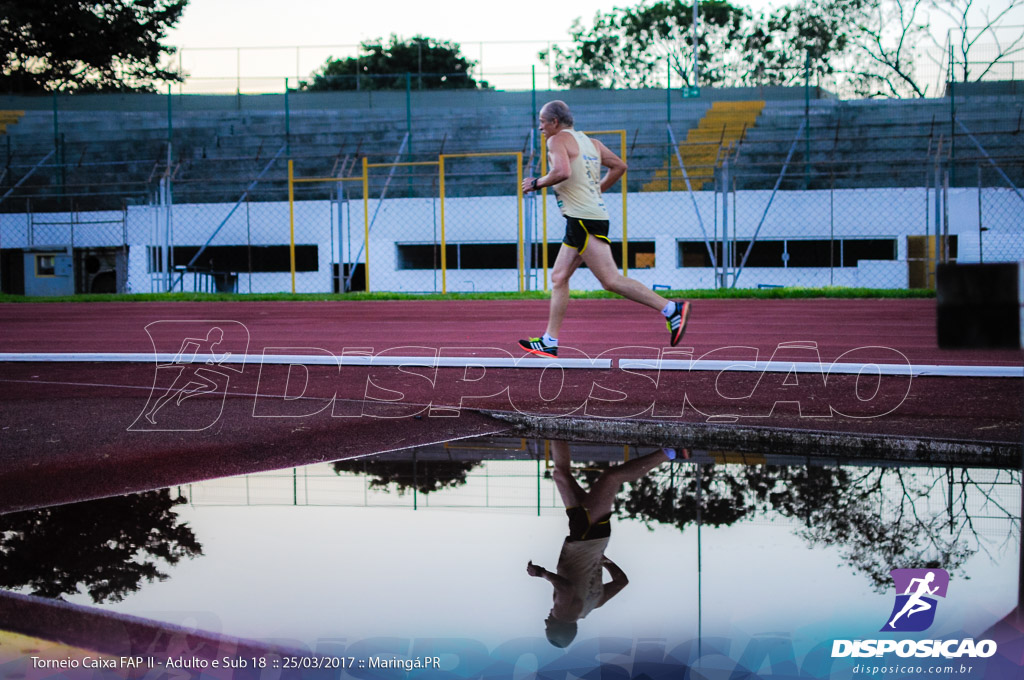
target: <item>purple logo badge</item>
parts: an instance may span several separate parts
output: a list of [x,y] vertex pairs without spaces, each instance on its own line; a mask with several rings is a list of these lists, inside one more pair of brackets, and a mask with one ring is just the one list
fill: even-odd
[[945,598],[949,582],[949,574],[944,569],[895,569],[890,572],[895,583],[896,595],[894,606],[885,626],[880,630],[886,632],[920,632],[930,627],[934,621],[937,604],[936,596]]

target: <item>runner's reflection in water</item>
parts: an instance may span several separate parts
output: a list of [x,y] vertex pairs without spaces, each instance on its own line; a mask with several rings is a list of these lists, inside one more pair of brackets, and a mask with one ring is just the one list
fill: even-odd
[[[674,449],[663,449],[605,470],[586,492],[572,475],[568,442],[553,440],[554,480],[566,509],[569,522],[569,535],[564,539],[555,574],[529,561],[527,568],[528,575],[548,580],[554,588],[553,605],[545,622],[547,638],[556,647],[565,648],[576,637],[578,621],[619,593],[629,583],[626,575],[615,563],[604,555],[611,533],[611,515],[616,494],[624,483],[638,480],[659,465],[677,457]],[[612,579],[604,583],[604,570]]]

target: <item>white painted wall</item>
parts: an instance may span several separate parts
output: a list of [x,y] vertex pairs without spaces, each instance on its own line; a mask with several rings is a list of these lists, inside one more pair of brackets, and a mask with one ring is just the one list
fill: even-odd
[[[748,268],[739,279],[739,287],[770,285],[900,287],[907,286],[906,236],[933,233],[936,227],[934,194],[920,187],[808,191],[745,191],[729,199],[729,235],[744,241],[757,234],[758,239],[897,238],[898,262],[861,262],[857,268]],[[705,288],[715,286],[711,269],[677,267],[677,240],[701,240],[703,231],[711,239],[721,238],[723,208],[714,193],[654,192],[628,195],[628,239],[656,242],[656,267],[630,270],[630,276],[648,285],[663,285],[675,288]],[[369,202],[369,215],[375,216],[369,241],[371,291],[441,291],[441,272],[397,270],[397,244],[441,241],[441,207],[439,199],[399,198]],[[1024,201],[1011,190],[991,188],[978,189],[950,189],[948,203],[949,233],[959,236],[959,262],[1024,260]],[[227,204],[175,205],[171,213],[172,242],[177,245],[203,245],[215,232],[210,245],[280,245],[289,243],[289,208],[286,202],[244,204],[233,211]],[[339,205],[324,201],[295,203],[295,243],[318,245],[319,271],[296,274],[297,292],[331,291],[331,263],[360,253],[364,245],[364,212],[361,200]],[[519,214],[515,197],[446,198],[444,209],[447,242],[516,242]],[[139,206],[128,209],[129,285],[133,292],[148,292],[159,288],[149,270],[146,246],[162,243],[168,215],[163,208]],[[71,232],[67,224],[45,225],[41,222],[69,223],[68,214],[1,214],[0,219],[0,248],[28,247],[30,218],[34,245],[68,244]],[[517,290],[517,270],[448,269],[447,291]],[[75,228],[75,246],[120,246],[121,226],[105,224]],[[291,275],[286,273],[240,274],[239,292],[290,291]],[[551,196],[546,205],[549,247],[556,248],[564,231],[564,223]],[[612,220],[612,240],[621,239],[621,195],[613,193],[605,197]],[[573,280],[574,289],[591,290],[601,287],[593,276],[581,269]],[[78,213],[79,222],[119,220],[121,213]],[[542,222],[537,200],[536,229],[539,238]],[[192,275],[184,279],[184,290],[192,290]],[[979,236],[979,202],[985,231]],[[544,287],[540,270],[532,287]]]

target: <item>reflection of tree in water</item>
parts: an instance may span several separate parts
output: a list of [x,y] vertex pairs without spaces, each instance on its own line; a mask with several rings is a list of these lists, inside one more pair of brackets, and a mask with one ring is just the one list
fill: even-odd
[[183,558],[193,558],[202,554],[202,547],[187,524],[179,522],[173,506],[187,502],[182,498],[172,498],[168,489],[131,495],[0,515],[0,587],[9,589],[30,588],[33,595],[61,599],[61,595],[78,593],[83,586],[94,602],[118,601],[140,588],[143,581],[165,580],[168,576],[158,568],[158,560],[174,566]]
[[[1012,471],[981,471],[986,480],[978,481],[969,469],[909,469],[878,467],[721,466],[701,465],[658,470],[619,492],[616,514],[650,523],[670,524],[682,528],[697,521],[699,511],[702,525],[719,526],[776,514],[801,522],[796,534],[813,546],[834,546],[848,565],[868,576],[881,593],[891,587],[890,569],[909,567],[941,567],[964,578],[963,565],[974,553],[1002,549],[1014,539],[1007,535],[1002,546],[994,546],[976,529],[975,515],[1015,520],[1016,511],[1003,505],[993,490],[1008,484],[1020,489],[1020,474]],[[697,474],[701,479],[699,509],[698,502]]]
[[396,484],[398,495],[403,495],[407,490],[415,489],[420,493],[426,494],[446,488],[456,488],[465,484],[469,472],[479,465],[480,461],[427,460],[421,461],[388,459],[380,457],[338,461],[331,464],[336,473],[348,472],[368,476],[370,488],[387,490],[391,484]]

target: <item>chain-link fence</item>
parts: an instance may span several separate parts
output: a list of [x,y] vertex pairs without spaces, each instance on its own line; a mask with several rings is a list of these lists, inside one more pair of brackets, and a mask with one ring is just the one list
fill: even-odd
[[[566,98],[581,130],[588,130],[629,163],[628,176],[607,194],[614,255],[628,275],[654,288],[787,286],[933,287],[936,262],[1015,261],[1024,258],[1024,95],[983,93],[959,85],[954,98],[895,101],[839,101],[803,88],[715,90],[693,100],[673,91],[484,92],[464,89],[443,91],[359,91],[234,97],[94,96],[5,99],[1,104],[15,120],[0,143],[0,279],[5,293],[53,294],[54,258],[68,258],[72,266],[63,293],[190,291],[341,293],[351,291],[451,292],[545,290],[564,227],[552,194],[520,196],[521,177],[543,175],[546,160],[534,112],[547,99]],[[598,289],[597,280],[582,269],[572,281],[575,288]]]

